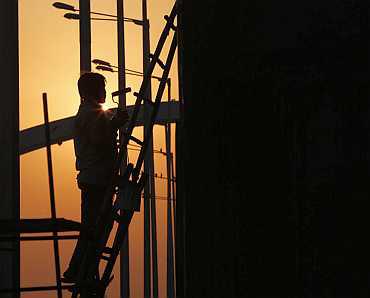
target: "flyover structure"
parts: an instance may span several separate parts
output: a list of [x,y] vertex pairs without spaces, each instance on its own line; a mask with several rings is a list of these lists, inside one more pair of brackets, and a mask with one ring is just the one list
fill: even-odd
[[[33,127],[22,130],[19,134],[19,154],[22,155],[45,147],[45,125],[41,124]],[[61,144],[66,141],[70,140],[74,137],[73,126],[75,116],[69,117],[50,122],[50,144]],[[180,115],[179,112],[179,105],[177,101],[172,101],[168,102],[162,102],[159,109],[155,124],[164,125],[170,123],[174,123],[179,120]],[[144,112],[141,108],[136,122],[136,126],[144,126]],[[130,116],[132,114],[134,106],[127,106],[127,110]]]

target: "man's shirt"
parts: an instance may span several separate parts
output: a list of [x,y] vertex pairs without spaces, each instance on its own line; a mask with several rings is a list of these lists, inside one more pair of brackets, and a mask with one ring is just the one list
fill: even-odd
[[101,106],[95,102],[84,100],[80,105],[75,118],[75,129],[74,146],[76,158],[76,168],[79,172],[76,179],[81,183],[99,185],[107,185],[113,172],[114,162],[117,155],[117,135],[116,130],[112,128],[110,121],[110,115],[102,110]]

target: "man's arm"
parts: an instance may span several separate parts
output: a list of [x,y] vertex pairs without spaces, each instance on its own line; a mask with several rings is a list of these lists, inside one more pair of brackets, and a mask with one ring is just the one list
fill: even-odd
[[118,108],[117,110],[116,108],[116,113],[111,120],[111,125],[116,129],[117,129],[125,125],[127,122],[129,118],[129,116],[127,110],[125,110]]
[[125,111],[119,111],[118,109],[116,114],[111,120],[108,113],[102,110],[98,110],[94,116],[89,129],[89,138],[93,144],[112,144],[112,138],[116,138],[116,133],[118,128],[126,124],[128,119],[128,113]]

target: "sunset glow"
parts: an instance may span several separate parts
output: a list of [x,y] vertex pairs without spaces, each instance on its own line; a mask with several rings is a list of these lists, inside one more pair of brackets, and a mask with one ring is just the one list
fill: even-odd
[[105,103],[101,105],[101,107],[103,111],[106,111],[111,107],[107,106],[109,105]]

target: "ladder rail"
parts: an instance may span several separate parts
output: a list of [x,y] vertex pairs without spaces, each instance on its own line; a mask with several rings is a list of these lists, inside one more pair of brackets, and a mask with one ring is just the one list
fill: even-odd
[[[107,189],[103,202],[102,210],[106,210],[109,201],[114,192],[115,183],[115,179],[119,171],[121,163],[125,156],[128,143],[131,135],[135,126],[135,123],[139,113],[143,99],[151,77],[153,71],[159,56],[163,48],[165,42],[170,30],[172,29],[171,22],[173,22],[177,14],[177,6],[176,2],[172,9],[170,15],[167,20],[167,22],[158,42],[155,52],[147,70],[144,76],[143,82],[137,95],[135,103],[133,112],[128,125],[124,134],[123,142],[120,146],[116,163],[110,181],[111,181]],[[136,175],[133,179],[139,179]],[[98,218],[97,222],[100,220]]]
[[[154,126],[155,118],[159,109],[159,105],[161,101],[164,91],[166,87],[166,83],[168,78],[171,64],[176,50],[177,44],[177,33],[175,32],[172,40],[169,52],[166,63],[166,67],[163,72],[163,76],[160,82],[155,100],[155,104],[152,110],[150,117],[149,125],[147,128],[147,135],[149,136],[149,140],[152,136],[152,131]],[[144,160],[148,143],[149,142],[145,142],[142,149],[140,152],[137,160],[136,165],[133,171],[133,176],[137,177],[140,170]]]
[[111,254],[108,262],[103,273],[101,281],[105,286],[108,281],[109,281],[116,259],[119,255],[119,251],[123,243],[124,239],[127,234],[128,229],[129,225],[131,222],[134,212],[132,211],[126,211],[124,216],[122,216],[122,222],[120,222],[118,228],[112,247],[112,252]]
[[[119,253],[119,250],[123,243],[124,239],[127,234],[128,226],[131,221],[133,215],[133,211],[126,211],[122,219],[123,221],[119,223],[118,231],[115,237],[113,246],[112,247],[112,253],[104,271],[102,278],[102,284],[106,283],[110,280],[110,276],[112,272],[114,264]],[[166,64],[166,68],[162,77],[167,78],[172,60],[174,56],[177,44],[177,36],[175,32],[172,41]],[[158,110],[154,110],[159,106],[165,88],[158,88],[158,90],[155,103],[155,107],[151,112],[151,127],[147,128],[150,132],[153,125],[154,118],[157,111]],[[135,168],[140,170],[143,160],[137,160]],[[146,147],[142,147],[140,153],[145,154]],[[164,79],[163,82],[167,82]]]
[[[122,144],[121,143],[120,153],[124,154],[125,150],[121,150],[127,147],[129,140],[128,136],[132,136],[131,135],[135,126],[136,119],[138,115],[141,106],[141,102],[144,101],[146,92],[155,66],[156,65],[164,45],[167,37],[171,29],[171,22],[173,22],[177,14],[177,7],[176,2],[173,7],[164,29],[161,34],[155,52],[146,72],[144,74],[143,82],[138,93],[135,93],[136,95],[135,107],[132,114],[130,121],[125,132],[126,139],[125,137]],[[118,160],[124,159],[119,156]],[[119,165],[116,166],[119,168]]]

